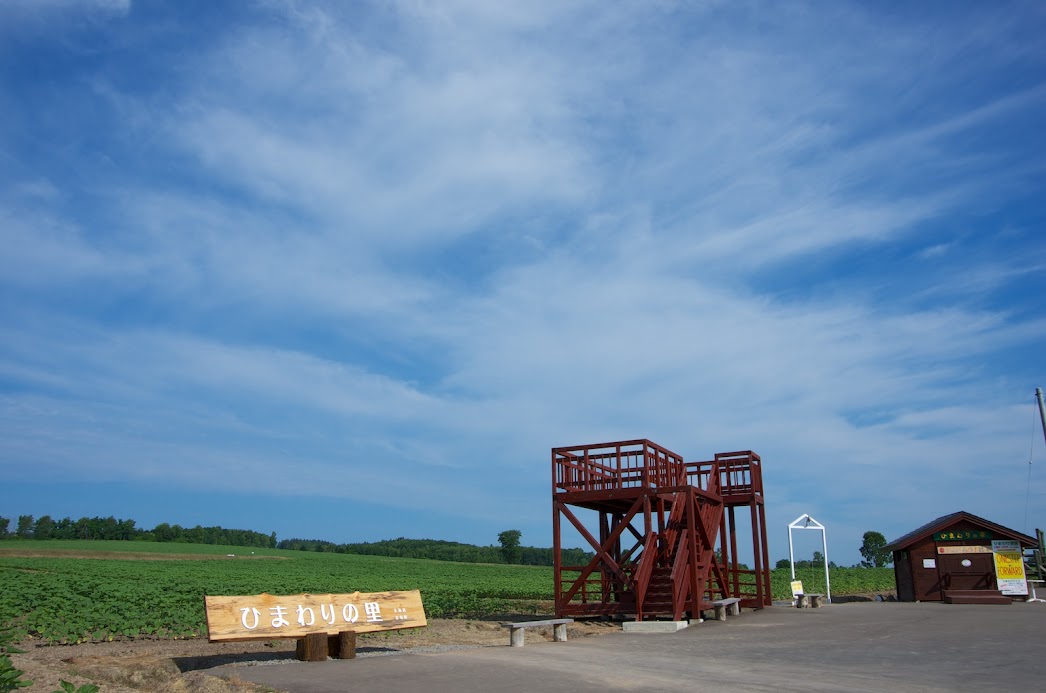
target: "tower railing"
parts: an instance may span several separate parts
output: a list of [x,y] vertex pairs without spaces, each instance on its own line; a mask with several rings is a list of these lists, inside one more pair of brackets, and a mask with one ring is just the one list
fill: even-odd
[[653,489],[686,485],[686,466],[682,457],[648,440],[638,440],[553,449],[553,492],[611,491],[634,488],[639,489]]

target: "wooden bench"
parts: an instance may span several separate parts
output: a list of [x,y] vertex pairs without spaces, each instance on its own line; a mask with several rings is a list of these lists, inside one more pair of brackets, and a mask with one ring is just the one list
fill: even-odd
[[525,629],[533,627],[553,626],[553,638],[555,642],[563,642],[567,640],[567,632],[566,627],[568,623],[572,623],[574,619],[568,618],[554,619],[504,624],[503,627],[510,628],[510,646],[515,647],[522,647],[525,643]]
[[716,620],[722,621],[726,621],[728,613],[731,615],[740,615],[740,598],[727,598],[713,601]]

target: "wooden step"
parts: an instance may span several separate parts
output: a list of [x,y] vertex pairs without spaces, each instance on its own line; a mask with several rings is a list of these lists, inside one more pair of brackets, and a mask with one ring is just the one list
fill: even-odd
[[1001,605],[1008,604],[1012,604],[1012,599],[1004,595],[998,590],[945,590],[943,593],[943,599],[944,603],[953,604],[996,604]]

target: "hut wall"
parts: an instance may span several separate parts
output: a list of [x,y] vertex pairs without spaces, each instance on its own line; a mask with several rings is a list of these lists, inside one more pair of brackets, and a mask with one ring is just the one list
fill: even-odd
[[915,601],[942,601],[940,578],[937,567],[937,558],[936,543],[931,536],[910,546],[908,550],[913,580]]
[[912,567],[908,551],[906,550],[898,550],[893,552],[896,585],[897,589],[897,597],[899,601],[910,602],[915,600]]

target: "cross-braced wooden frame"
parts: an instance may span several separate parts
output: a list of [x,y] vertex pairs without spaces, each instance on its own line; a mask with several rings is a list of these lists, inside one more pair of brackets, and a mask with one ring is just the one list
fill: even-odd
[[[762,516],[762,488],[758,456],[753,453],[726,453],[710,462],[684,463],[682,457],[646,439],[552,449],[555,596],[557,616],[633,615],[638,619],[670,616],[676,620],[710,608],[714,599],[742,595],[742,604],[756,609],[769,604],[769,576]],[[752,505],[756,570],[743,570],[738,563],[732,510],[739,504]],[[590,546],[594,556],[584,565],[564,565],[562,559],[563,518]],[[594,536],[576,512],[578,508],[598,513],[598,537]],[[716,556],[716,542],[722,542],[721,558]]]

